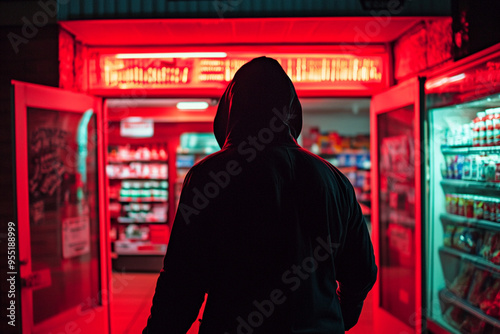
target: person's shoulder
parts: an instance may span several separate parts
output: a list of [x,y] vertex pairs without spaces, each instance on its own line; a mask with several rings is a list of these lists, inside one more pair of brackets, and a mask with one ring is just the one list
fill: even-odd
[[312,162],[319,169],[329,174],[333,177],[339,182],[347,186],[351,185],[349,179],[343,174],[341,170],[324,158],[320,156],[301,147],[300,148],[300,153]]

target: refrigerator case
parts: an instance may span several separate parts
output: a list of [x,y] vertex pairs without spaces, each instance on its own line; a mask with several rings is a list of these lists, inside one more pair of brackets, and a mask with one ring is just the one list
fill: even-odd
[[428,195],[425,205],[426,253],[426,280],[425,307],[429,330],[437,332],[464,333],[500,333],[500,44],[474,56],[457,63],[453,68],[429,79],[426,84],[426,96],[427,108],[425,116],[427,135],[425,140],[427,158],[425,191]]

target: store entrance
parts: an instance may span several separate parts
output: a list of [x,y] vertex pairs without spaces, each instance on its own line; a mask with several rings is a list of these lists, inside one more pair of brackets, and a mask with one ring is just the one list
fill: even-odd
[[[158,274],[162,267],[181,189],[187,171],[198,161],[219,149],[212,131],[212,124],[215,113],[217,101],[210,99],[199,99],[152,98],[148,99],[108,99],[106,103],[107,111],[106,162],[108,222],[110,240],[112,277],[111,332],[115,334],[130,333],[140,333],[145,326],[150,309]],[[198,333],[199,323],[195,322],[189,334]]]
[[[191,166],[209,154],[219,150],[212,128],[218,100],[204,99],[138,99],[134,100],[118,99],[107,99],[107,192],[108,196],[112,278],[111,327],[113,334],[140,332],[146,324],[158,274],[161,268],[175,214],[177,203],[184,178]],[[355,188],[368,223],[370,215],[369,99],[353,98],[302,98],[304,127],[298,141],[300,145],[330,161],[349,177]],[[195,322],[188,334],[198,333],[199,322]],[[202,318],[203,306],[198,318]]]

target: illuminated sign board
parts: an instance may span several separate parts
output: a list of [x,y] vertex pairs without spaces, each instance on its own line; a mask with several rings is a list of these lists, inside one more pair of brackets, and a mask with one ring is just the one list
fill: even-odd
[[[240,67],[255,56],[241,55],[227,55],[219,51],[218,53],[199,53],[183,54],[179,53],[125,54],[99,54],[95,62],[95,77],[90,76],[90,89],[132,89],[136,88],[145,89],[185,88],[217,88],[224,89]],[[267,54],[279,62],[298,90],[318,89],[327,90],[363,90],[381,88],[386,85],[384,56],[379,55],[319,54]]]

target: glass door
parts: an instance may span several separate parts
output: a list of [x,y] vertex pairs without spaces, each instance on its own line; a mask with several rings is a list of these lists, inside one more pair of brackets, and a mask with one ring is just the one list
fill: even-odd
[[420,131],[421,99],[424,80],[415,78],[373,97],[371,104],[371,112],[373,172],[372,224],[375,251],[379,269],[379,275],[375,292],[375,313],[374,317],[377,327],[405,333],[418,332],[422,325],[420,312],[421,308],[420,298],[421,294],[421,251],[420,242],[421,238],[420,181]]
[[15,103],[16,180],[21,288],[22,322],[23,333],[95,332],[108,333],[108,319],[107,254],[103,199],[103,191],[101,127],[101,100],[93,97],[52,88],[22,83],[14,81]]
[[426,309],[427,327],[434,332],[465,333],[500,333],[500,79],[500,43],[498,45],[455,63],[453,67],[431,76],[426,85],[427,114],[425,114],[428,131],[426,142],[428,160],[426,185],[428,196],[425,215],[426,227]]

